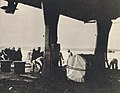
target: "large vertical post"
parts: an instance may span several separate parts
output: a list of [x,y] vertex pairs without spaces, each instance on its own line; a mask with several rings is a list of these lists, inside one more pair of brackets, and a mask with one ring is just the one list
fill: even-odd
[[100,77],[100,79],[104,78],[105,66],[105,53],[107,53],[108,40],[110,29],[112,24],[111,20],[98,20],[97,23],[97,28],[98,32],[96,33],[98,33],[97,38],[96,47],[94,55],[95,53],[95,65],[94,67],[95,73],[93,73],[97,75],[95,76],[99,79]]
[[56,7],[53,7],[57,5],[54,5],[54,2],[46,0],[44,0],[43,5],[44,16],[45,26],[45,56],[44,65],[45,63],[43,70],[43,75],[44,75],[51,78],[53,75],[52,75],[54,70],[56,69],[54,69],[55,67],[56,62],[57,64],[56,55],[55,56],[56,52],[58,55],[57,48],[57,27],[59,16],[58,12],[57,11]]
[[49,39],[49,29],[46,25],[45,27],[45,50],[44,61],[43,74],[45,76],[50,76],[51,70],[51,62],[50,57],[51,59],[50,52]]
[[54,79],[60,78],[58,77],[59,73],[58,68],[59,54],[60,48],[60,44],[51,44],[51,74]]
[[100,58],[98,61],[102,60],[100,61],[102,62],[98,62],[99,66],[104,67],[105,67],[105,53],[107,53],[108,40],[109,36],[110,29],[112,24],[111,20],[106,20],[108,21],[105,20],[101,21],[101,20],[97,22],[97,34],[98,32],[97,39],[95,52],[95,56],[98,58]]

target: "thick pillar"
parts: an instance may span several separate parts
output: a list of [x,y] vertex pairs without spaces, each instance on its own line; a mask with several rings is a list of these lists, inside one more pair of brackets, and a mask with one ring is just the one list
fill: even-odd
[[101,79],[105,77],[105,62],[106,56],[104,55],[107,55],[107,51],[108,41],[110,29],[112,24],[111,20],[101,20],[103,21],[100,20],[98,21],[97,22],[97,31],[98,29],[97,34],[98,32],[97,38],[96,47],[94,55],[95,55],[95,60],[93,61],[95,61],[93,69],[94,71],[93,72],[95,73],[93,73],[96,79],[98,79],[103,80]]
[[97,58],[98,59],[96,63],[98,62],[99,66],[103,68],[105,67],[105,61],[106,57],[105,59],[105,54],[107,54],[107,50],[108,42],[109,34],[112,23],[111,20],[101,20],[103,21],[99,20],[101,21],[97,21],[97,37],[96,46],[95,53],[94,53]]
[[57,43],[57,27],[59,16],[58,12],[57,11],[56,7],[54,7],[54,3],[52,2],[50,2],[44,1],[43,6],[44,13],[45,29],[45,57],[44,64],[45,64],[43,68],[43,75],[51,78],[53,76],[52,73],[54,72],[56,65],[57,61],[56,56],[58,53],[57,49],[59,45]]
[[57,78],[57,76],[59,72],[58,73],[58,69],[59,65],[58,67],[59,56],[60,48],[60,44],[51,44],[51,71],[52,77],[53,77]]

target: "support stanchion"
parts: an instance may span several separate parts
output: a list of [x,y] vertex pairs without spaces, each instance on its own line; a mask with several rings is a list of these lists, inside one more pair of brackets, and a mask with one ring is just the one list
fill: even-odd
[[10,72],[11,70],[11,65],[12,61],[10,60],[0,60],[1,66],[1,71],[4,72]]
[[27,62],[19,61],[14,61],[14,73],[19,74],[24,74],[25,72],[25,63]]

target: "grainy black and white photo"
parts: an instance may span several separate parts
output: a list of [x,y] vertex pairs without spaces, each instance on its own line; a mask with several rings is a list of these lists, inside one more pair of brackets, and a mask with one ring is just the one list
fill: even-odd
[[120,93],[120,36],[120,0],[102,0],[104,1],[98,0],[0,0],[0,93]]

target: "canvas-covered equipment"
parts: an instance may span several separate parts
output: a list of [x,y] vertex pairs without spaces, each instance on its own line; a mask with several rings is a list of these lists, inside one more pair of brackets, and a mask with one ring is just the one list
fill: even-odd
[[86,60],[81,56],[77,54],[75,55],[74,55],[70,57],[69,56],[67,67],[67,75],[68,79],[78,82],[84,82],[84,78],[86,67]]

